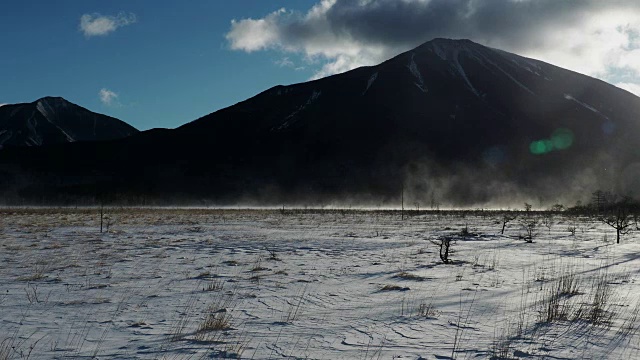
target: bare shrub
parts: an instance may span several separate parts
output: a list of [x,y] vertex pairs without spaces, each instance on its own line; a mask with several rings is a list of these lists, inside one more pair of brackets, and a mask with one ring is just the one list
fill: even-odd
[[549,213],[545,213],[543,214],[541,222],[543,226],[547,227],[549,234],[554,223],[553,216],[553,214]]
[[524,220],[521,225],[524,232],[525,233],[520,235],[520,238],[525,240],[525,242],[530,243],[532,243],[534,238],[537,236],[538,219],[527,218],[529,219]]
[[616,230],[616,243],[619,244],[621,235],[625,235],[634,229],[630,227],[634,224],[631,209],[631,205],[627,199],[626,199],[614,205],[605,215],[600,217],[601,221],[610,226]]
[[439,247],[439,256],[442,261],[446,264],[450,263],[450,256],[453,252],[451,248],[454,242],[453,238],[449,236],[444,236],[435,241],[431,241],[433,244]]
[[504,234],[504,232],[508,223],[517,218],[517,214],[513,213],[504,213],[502,217],[502,225],[501,234]]

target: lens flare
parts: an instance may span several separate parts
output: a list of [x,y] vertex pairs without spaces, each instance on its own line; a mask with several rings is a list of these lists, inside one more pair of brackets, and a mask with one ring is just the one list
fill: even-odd
[[564,128],[559,128],[553,132],[550,139],[544,139],[531,142],[529,148],[530,152],[535,155],[541,155],[549,153],[556,150],[565,150],[569,148],[573,145],[574,139],[574,135],[572,131],[568,129]]
[[568,129],[564,128],[560,128],[553,132],[551,139],[554,148],[558,150],[563,150],[567,149],[572,146],[574,139],[573,132]]

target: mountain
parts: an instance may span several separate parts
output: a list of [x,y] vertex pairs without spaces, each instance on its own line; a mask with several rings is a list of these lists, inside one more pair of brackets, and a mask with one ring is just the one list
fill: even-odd
[[539,61],[462,40],[436,39],[382,63],[309,82],[272,88],[254,97],[171,130],[148,131],[115,142],[65,145],[47,151],[10,149],[0,152],[0,179],[21,196],[94,196],[99,193],[113,197],[192,201],[206,199],[214,203],[280,203],[319,204],[365,202],[369,204],[398,203],[402,191],[409,204],[442,203],[446,205],[520,204],[524,201],[567,202],[587,197],[595,189],[605,189],[633,195],[640,175],[640,149],[636,143],[640,135],[640,98],[599,80]]
[[116,139],[126,137],[138,132],[135,128],[117,119],[108,116],[95,113],[72,103],[60,97],[45,97],[30,103],[6,105],[0,107],[0,146],[37,146],[84,141],[96,141]]

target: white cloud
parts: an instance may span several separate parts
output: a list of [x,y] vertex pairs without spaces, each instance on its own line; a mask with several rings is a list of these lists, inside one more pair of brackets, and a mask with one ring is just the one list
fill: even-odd
[[314,78],[340,73],[360,66],[377,64],[395,55],[436,37],[467,38],[479,43],[528,56],[614,83],[640,84],[640,3],[636,0],[501,0],[489,1],[467,0],[321,0],[305,13],[280,9],[258,19],[233,20],[227,36],[231,49],[249,52],[272,49],[288,54],[298,54],[317,67]]
[[0,103],[0,107],[4,106],[5,105],[9,105],[6,103]]
[[117,101],[118,97],[118,94],[108,89],[104,88],[102,88],[99,92],[99,96],[100,100],[103,104],[104,105],[108,106],[115,105]]
[[227,34],[227,38],[231,43],[232,50],[243,50],[247,52],[251,52],[265,49],[272,46],[278,40],[279,36],[278,32],[279,28],[278,23],[282,15],[286,14],[286,10],[282,8],[268,15],[263,19],[244,19],[238,22],[234,18],[231,22],[234,31]]
[[107,16],[96,13],[90,14],[81,15],[79,29],[87,38],[94,36],[104,36],[114,31],[120,27],[126,26],[135,23],[137,20],[135,14],[122,12],[115,16]]
[[274,61],[276,62],[274,63],[280,67],[295,67],[295,65],[293,61],[291,61],[289,57],[283,57],[282,59]]

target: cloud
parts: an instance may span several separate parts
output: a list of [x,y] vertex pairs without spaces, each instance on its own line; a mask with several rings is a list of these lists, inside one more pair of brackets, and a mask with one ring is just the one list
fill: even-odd
[[99,92],[99,96],[100,100],[103,104],[104,105],[108,106],[115,105],[115,102],[116,104],[118,98],[118,94],[108,89],[104,88],[102,88]]
[[280,67],[295,67],[295,66],[294,62],[289,59],[289,57],[283,57],[282,59],[274,61],[276,62],[274,63]]
[[[478,43],[532,57],[612,82],[622,82],[640,85],[640,2],[635,0],[417,0],[320,0],[306,12],[279,9],[261,18],[233,20],[226,36],[232,50],[250,52],[275,49],[287,54],[298,54],[317,67],[315,78],[346,71],[364,65],[374,65],[437,37],[456,38],[468,38]],[[617,79],[624,73],[627,79]]]
[[90,14],[81,15],[79,29],[87,38],[94,36],[105,36],[119,28],[125,26],[135,23],[137,20],[135,14],[122,12],[115,16],[107,16],[96,13]]
[[6,103],[0,103],[0,107],[4,106],[5,105],[9,105]]

